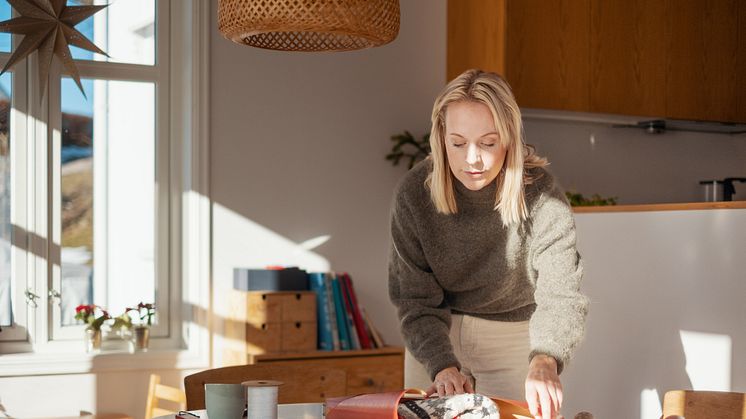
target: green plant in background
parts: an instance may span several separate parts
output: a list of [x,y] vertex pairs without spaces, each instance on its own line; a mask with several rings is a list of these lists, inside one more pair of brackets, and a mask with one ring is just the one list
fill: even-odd
[[594,194],[589,198],[584,197],[582,194],[572,191],[568,191],[565,193],[572,207],[573,206],[601,206],[616,205],[617,197],[604,198],[597,194]]
[[417,140],[410,132],[405,130],[403,134],[392,135],[390,138],[394,144],[390,153],[386,155],[386,160],[391,161],[394,166],[397,166],[402,158],[409,158],[408,168],[410,169],[418,162],[424,159],[429,155],[431,151],[429,141],[430,133],[426,133],[421,140]]

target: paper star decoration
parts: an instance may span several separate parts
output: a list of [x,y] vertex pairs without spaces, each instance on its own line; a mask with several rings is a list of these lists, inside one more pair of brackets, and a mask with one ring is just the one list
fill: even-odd
[[8,0],[8,2],[21,16],[0,22],[0,32],[25,35],[18,47],[13,53],[0,74],[4,73],[15,64],[36,50],[39,52],[39,82],[42,87],[41,96],[45,93],[51,63],[54,55],[58,56],[67,72],[75,81],[81,92],[85,95],[78,72],[72,57],[68,44],[110,57],[73,27],[109,5],[87,6],[66,6],[66,0]]

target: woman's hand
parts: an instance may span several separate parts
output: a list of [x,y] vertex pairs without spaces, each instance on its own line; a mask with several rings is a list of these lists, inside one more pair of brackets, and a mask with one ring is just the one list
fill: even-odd
[[557,373],[557,365],[556,361],[553,357],[545,355],[538,355],[533,357],[529,366],[529,371],[525,383],[525,387],[526,399],[528,403],[531,414],[538,419],[553,419],[558,417],[562,402],[563,395],[561,382]]
[[467,377],[460,373],[456,367],[448,367],[436,374],[433,384],[426,390],[426,396],[437,393],[439,397],[456,394],[470,393],[474,392],[471,382]]

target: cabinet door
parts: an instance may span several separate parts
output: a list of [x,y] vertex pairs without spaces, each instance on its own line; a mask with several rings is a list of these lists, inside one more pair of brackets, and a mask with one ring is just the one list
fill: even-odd
[[505,23],[505,0],[449,0],[447,12],[447,81],[451,80],[467,69],[476,68],[504,75]]
[[665,58],[664,21],[666,0],[591,0],[591,34],[590,47],[591,67],[590,110],[593,112],[653,116],[665,116]]
[[589,0],[562,1],[558,0],[508,0],[507,5],[506,64],[507,79],[511,85],[516,96],[518,104],[522,107],[542,108],[584,111],[589,110],[589,39],[590,33]]
[[[725,0],[699,1],[667,0],[665,17],[666,27],[667,58],[666,73],[666,100],[667,116],[679,119],[697,119],[723,121],[736,121],[739,98],[745,90],[743,76],[737,71],[739,50],[738,39],[738,18],[739,4],[744,0]],[[740,49],[746,47],[740,44]]]
[[737,61],[736,80],[735,91],[738,96],[738,109],[736,117],[737,122],[746,123],[746,1],[739,2],[738,19],[738,34]]

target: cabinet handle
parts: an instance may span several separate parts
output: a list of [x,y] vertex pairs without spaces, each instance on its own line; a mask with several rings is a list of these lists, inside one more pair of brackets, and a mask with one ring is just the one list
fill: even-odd
[[371,386],[371,387],[375,385],[375,381],[371,378],[367,378],[365,381],[365,385],[367,386]]

